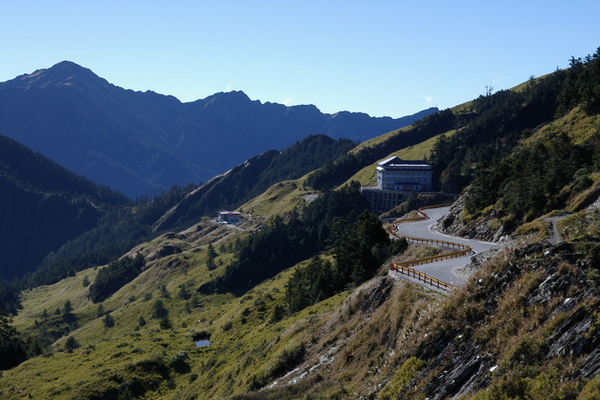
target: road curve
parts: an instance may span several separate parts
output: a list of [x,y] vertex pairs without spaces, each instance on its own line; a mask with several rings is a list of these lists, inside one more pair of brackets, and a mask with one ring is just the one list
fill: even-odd
[[461,238],[436,232],[432,228],[440,218],[441,218],[450,210],[449,206],[434,208],[423,211],[430,217],[424,220],[399,224],[396,227],[396,232],[401,235],[411,237],[425,239],[440,240],[449,242],[465,244],[473,249],[473,253],[466,256],[438,261],[432,263],[415,266],[411,268],[428,275],[441,281],[456,286],[464,284],[465,280],[454,272],[464,266],[470,261],[472,256],[482,252],[488,250],[496,245],[495,243],[485,242]]

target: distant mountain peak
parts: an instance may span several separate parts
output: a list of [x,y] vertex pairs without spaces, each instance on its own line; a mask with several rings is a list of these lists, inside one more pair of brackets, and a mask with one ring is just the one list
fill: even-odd
[[250,103],[252,100],[242,91],[228,91],[226,92],[219,92],[209,96],[204,99],[199,101],[205,102],[206,104],[210,104],[216,102],[224,102],[228,104],[245,103]]
[[69,85],[93,84],[101,86],[110,86],[108,82],[94,73],[90,70],[70,61],[62,61],[49,68],[37,70],[30,74],[25,74],[4,83],[0,85],[0,87],[35,87],[44,88],[50,86],[71,86]]
[[118,190],[133,198],[177,185],[205,181],[268,149],[283,149],[309,135],[324,134],[334,139],[347,138],[356,141],[363,141],[410,124],[416,120],[411,116],[398,119],[372,118],[362,113],[339,113],[336,118],[320,112],[315,105],[299,105],[289,106],[252,100],[242,91],[221,92],[189,103],[182,103],[173,97],[150,92],[143,93],[121,88],[100,77],[90,70],[71,61],[61,61],[50,67],[22,75],[0,84],[0,131],[91,180]]

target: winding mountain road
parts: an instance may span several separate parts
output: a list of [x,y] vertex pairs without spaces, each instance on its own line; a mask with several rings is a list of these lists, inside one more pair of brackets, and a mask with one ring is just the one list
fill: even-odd
[[465,283],[464,279],[455,273],[456,270],[463,267],[468,264],[472,256],[490,249],[496,245],[495,243],[485,242],[467,239],[451,236],[436,232],[432,229],[436,222],[446,214],[450,209],[449,205],[444,207],[432,208],[425,211],[429,218],[424,220],[407,223],[398,224],[396,228],[396,232],[401,235],[415,238],[437,240],[449,242],[465,244],[473,249],[473,253],[469,255],[461,257],[448,259],[412,267],[412,269],[421,272],[448,284],[455,286],[459,286]]

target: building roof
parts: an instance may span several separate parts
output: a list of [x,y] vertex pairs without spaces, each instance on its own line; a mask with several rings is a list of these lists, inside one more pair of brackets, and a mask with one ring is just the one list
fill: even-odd
[[221,210],[223,211],[219,211],[218,214],[223,215],[242,215],[238,212],[231,211]]
[[426,167],[431,167],[431,165],[425,161],[419,160],[403,160],[396,156],[393,156],[379,162],[378,161],[378,165],[383,168],[390,167],[413,167],[417,166]]

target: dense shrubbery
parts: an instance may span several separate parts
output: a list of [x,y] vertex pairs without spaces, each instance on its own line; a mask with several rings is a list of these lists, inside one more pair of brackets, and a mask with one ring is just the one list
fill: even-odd
[[561,208],[564,204],[556,204],[560,200],[556,195],[560,190],[571,182],[576,173],[592,163],[592,155],[588,149],[573,144],[566,134],[560,134],[549,139],[544,143],[538,142],[531,146],[524,145],[518,148],[509,156],[494,164],[480,169],[476,174],[466,204],[467,210],[472,213],[476,213],[499,201],[504,213],[513,215],[515,221],[530,220],[543,214],[555,208]]
[[204,293],[228,291],[244,291],[303,260],[325,249],[328,240],[330,236],[330,227],[336,219],[345,218],[349,223],[353,223],[359,215],[368,209],[368,203],[365,198],[360,192],[358,182],[337,191],[327,191],[313,202],[307,205],[300,215],[294,213],[286,223],[281,217],[277,217],[261,230],[256,232],[240,243],[235,252],[235,260],[228,266],[224,275],[216,280],[203,285],[199,290]]
[[327,298],[350,287],[356,286],[371,278],[386,259],[405,250],[408,245],[405,239],[391,241],[388,235],[375,215],[365,212],[352,224],[339,221],[333,224],[332,251],[335,263],[333,263],[318,256],[310,260],[306,266],[297,268],[289,279],[286,290],[286,300],[288,307],[288,312],[293,313]]
[[8,320],[4,317],[0,316],[0,371],[14,367],[27,359],[27,353],[25,349],[25,345],[14,328],[10,325]]
[[[360,193],[358,183],[336,191],[328,191],[304,209],[301,215],[293,214],[287,223],[280,216],[260,231],[256,232],[238,245],[236,251],[236,259],[227,267],[225,275],[200,287],[199,291],[205,293],[233,291],[244,291],[290,267],[309,256],[314,255],[330,246],[335,264],[316,256],[304,267],[298,268],[288,283],[286,298],[289,312],[294,312],[343,290],[357,285],[372,277],[385,259],[404,250],[408,244],[403,240],[391,242],[379,219],[367,211],[369,205]],[[273,319],[278,321],[283,316],[280,311]]]
[[580,105],[585,112],[591,115],[600,112],[600,50],[593,56],[588,56],[584,61],[572,58],[570,69],[556,72],[544,78],[527,82],[520,91],[503,91],[481,97],[474,101],[473,107],[477,117],[451,137],[442,137],[435,144],[431,160],[443,190],[459,192],[468,183],[472,183],[466,206],[470,213],[475,214],[498,202],[500,212],[509,217],[507,221],[513,225],[536,217],[556,207],[562,207],[560,192],[569,184],[575,185],[572,189],[583,190],[591,184],[590,174],[600,168],[597,158],[600,154],[597,138],[587,140],[585,145],[576,144],[564,133],[559,132],[534,144],[523,142],[541,124],[549,122],[556,116],[561,116]]
[[96,303],[104,300],[114,293],[141,273],[142,270],[145,265],[145,260],[143,256],[139,254],[134,258],[126,257],[122,259],[111,262],[108,266],[101,269],[98,274],[94,282],[90,287],[90,300]]
[[600,112],[600,47],[593,55],[589,55],[584,59],[572,57],[570,61],[570,67],[566,72],[566,77],[562,86],[562,90],[559,99],[561,103],[561,110],[566,111],[582,104],[586,112],[593,114]]
[[562,73],[558,72],[540,80],[530,80],[522,91],[512,91],[506,90],[480,97],[473,102],[474,114],[468,124],[449,137],[443,136],[435,143],[430,161],[434,167],[434,179],[443,191],[457,193],[470,182],[475,172],[483,162],[494,163],[508,155],[524,136],[537,126],[552,119],[557,109],[556,99],[559,93]]
[[20,300],[20,294],[18,290],[11,284],[5,281],[0,281],[0,315],[16,314],[18,309],[21,307]]

